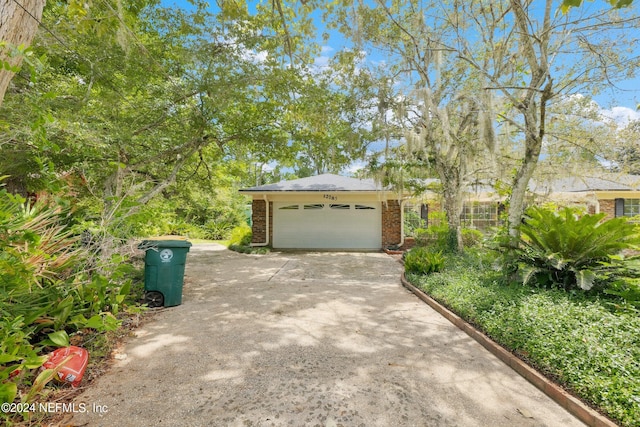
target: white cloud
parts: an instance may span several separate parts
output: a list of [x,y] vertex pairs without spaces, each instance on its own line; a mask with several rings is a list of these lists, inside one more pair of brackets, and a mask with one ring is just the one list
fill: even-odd
[[329,53],[334,51],[335,49],[330,46],[329,46],[326,45],[321,47],[321,53],[324,54],[329,54]]
[[276,161],[271,161],[270,163],[264,164],[261,165],[261,170],[263,173],[267,173],[271,172],[275,170],[278,164]]
[[314,62],[314,65],[320,69],[326,69],[328,66],[330,58],[327,56],[322,55],[316,58]]
[[625,125],[632,121],[640,120],[640,112],[630,108],[626,107],[614,107],[610,109],[602,109],[601,114],[606,117],[621,125]]
[[343,171],[349,176],[353,176],[359,171],[363,169],[367,166],[367,163],[361,160],[357,160],[353,162]]
[[314,64],[318,69],[323,70],[327,68],[329,64],[331,57],[332,53],[335,49],[330,46],[325,45],[321,47],[320,56],[315,59]]
[[573,94],[566,97],[565,100],[569,105],[573,104],[581,106],[585,112],[593,112],[598,114],[603,119],[598,122],[603,123],[608,122],[623,127],[633,121],[640,120],[640,111],[624,106],[615,106],[608,109],[604,108],[596,101],[580,94]]
[[262,64],[266,62],[268,58],[268,51],[258,51],[258,52],[251,50],[246,49],[241,52],[242,58],[255,64]]

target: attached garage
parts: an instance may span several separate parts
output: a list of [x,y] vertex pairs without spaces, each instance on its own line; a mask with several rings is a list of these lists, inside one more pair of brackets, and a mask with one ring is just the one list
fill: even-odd
[[273,246],[277,248],[343,249],[380,249],[382,245],[381,225],[382,221],[380,202],[342,203],[305,203],[273,202]]
[[244,189],[240,191],[253,197],[253,245],[269,245],[275,248],[286,249],[356,250],[379,250],[385,247],[401,243],[401,202],[397,194],[382,188],[372,180],[364,180],[329,174]]

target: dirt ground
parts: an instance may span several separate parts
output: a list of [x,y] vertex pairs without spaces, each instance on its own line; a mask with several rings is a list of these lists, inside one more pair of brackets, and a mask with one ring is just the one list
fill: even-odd
[[73,402],[81,411],[69,414],[69,425],[80,426],[462,426],[578,426],[583,425],[563,409],[402,287],[400,280],[401,267],[397,260],[383,253],[273,253],[262,256],[232,253],[217,245],[194,245],[188,255],[183,304],[159,310],[122,348],[113,367]]

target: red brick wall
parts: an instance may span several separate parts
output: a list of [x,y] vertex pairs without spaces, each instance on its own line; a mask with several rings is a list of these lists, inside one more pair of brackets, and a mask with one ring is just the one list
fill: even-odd
[[611,219],[615,217],[615,200],[611,199],[607,200],[599,200],[599,207],[600,213],[604,213],[606,214],[605,219]]
[[265,208],[266,204],[264,200],[253,200],[252,207],[252,243],[264,243],[266,239],[266,210]]
[[401,216],[401,206],[399,201],[395,200],[391,200],[382,203],[382,244],[383,248],[393,245],[399,244],[401,239],[401,229],[402,225]]

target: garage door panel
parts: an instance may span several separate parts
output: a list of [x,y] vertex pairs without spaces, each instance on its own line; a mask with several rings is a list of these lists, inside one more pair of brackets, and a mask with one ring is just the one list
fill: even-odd
[[380,203],[349,204],[307,203],[300,203],[294,208],[296,204],[288,203],[274,203],[274,212],[273,245],[277,248],[341,249],[379,249],[381,245],[381,218]]

